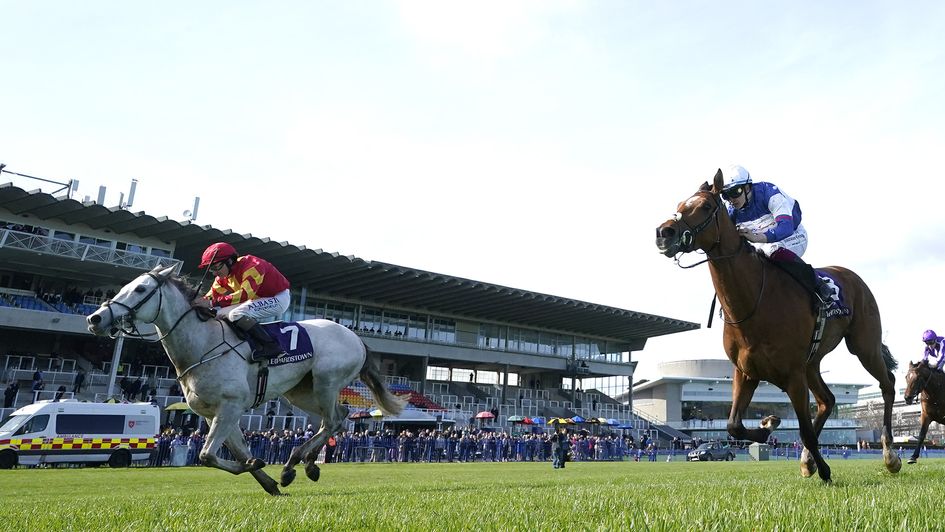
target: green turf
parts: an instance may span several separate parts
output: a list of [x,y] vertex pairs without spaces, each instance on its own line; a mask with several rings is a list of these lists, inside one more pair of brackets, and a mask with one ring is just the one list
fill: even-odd
[[[267,495],[249,475],[235,476],[207,468],[47,469],[0,471],[0,519],[5,530],[351,530],[719,530],[930,530],[944,527],[940,512],[934,510],[942,493],[945,459],[926,459],[894,476],[885,472],[879,460],[832,460],[834,483],[826,486],[816,478],[801,479],[796,461],[687,463],[677,462],[569,463],[565,470],[553,470],[549,463],[465,464],[331,464],[322,468],[321,481],[312,484],[300,469],[296,482],[283,490],[290,496],[276,498]],[[276,477],[280,469],[271,466],[266,472]]]

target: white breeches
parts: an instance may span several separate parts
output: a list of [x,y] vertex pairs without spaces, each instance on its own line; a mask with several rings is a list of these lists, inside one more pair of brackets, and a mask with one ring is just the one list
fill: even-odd
[[217,315],[226,315],[231,322],[235,322],[244,317],[249,317],[254,319],[258,322],[262,323],[280,320],[288,309],[290,302],[290,290],[287,289],[273,296],[257,299],[222,308]]
[[794,233],[781,241],[769,243],[752,243],[752,245],[764,253],[768,258],[776,250],[780,248],[785,248],[797,255],[798,257],[802,257],[807,248],[808,240],[808,236],[806,230],[801,223]]

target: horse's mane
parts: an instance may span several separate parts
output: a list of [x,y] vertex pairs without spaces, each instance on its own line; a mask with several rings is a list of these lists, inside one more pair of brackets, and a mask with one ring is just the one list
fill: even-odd
[[191,301],[197,297],[198,293],[197,288],[193,286],[187,278],[175,275],[171,275],[166,280],[175,287],[189,301]]

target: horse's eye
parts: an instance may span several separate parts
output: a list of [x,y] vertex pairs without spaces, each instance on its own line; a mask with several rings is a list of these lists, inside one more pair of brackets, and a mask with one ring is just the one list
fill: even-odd
[[135,292],[140,293],[144,292],[147,289],[142,285],[138,285],[134,290]]

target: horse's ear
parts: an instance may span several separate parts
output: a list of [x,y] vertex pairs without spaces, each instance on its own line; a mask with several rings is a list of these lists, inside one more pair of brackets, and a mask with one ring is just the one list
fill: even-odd
[[172,265],[165,268],[158,272],[158,275],[163,278],[167,278],[171,276],[172,275],[175,268],[176,267]]
[[724,186],[723,179],[723,174],[721,169],[718,169],[714,177],[712,191],[715,194],[719,194]]
[[711,188],[708,182],[706,181],[700,186],[699,190],[700,192],[705,191],[711,191]]

